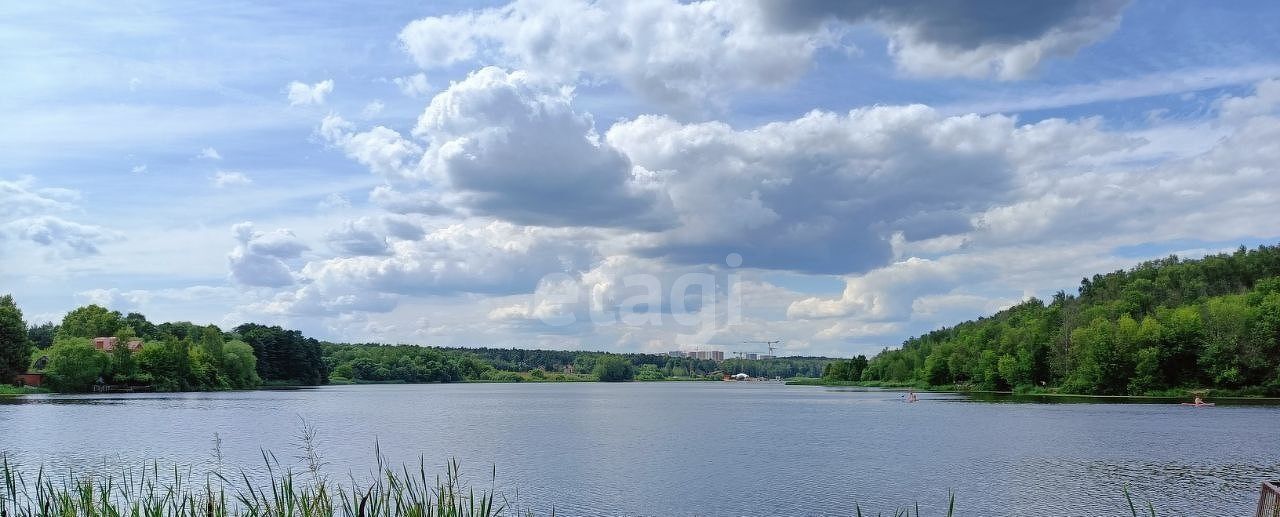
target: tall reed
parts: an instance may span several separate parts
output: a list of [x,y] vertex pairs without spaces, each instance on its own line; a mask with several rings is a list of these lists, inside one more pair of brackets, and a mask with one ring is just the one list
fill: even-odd
[[[449,461],[443,476],[431,476],[421,456],[415,469],[407,465],[390,467],[376,445],[377,469],[369,482],[358,482],[353,476],[345,483],[332,482],[317,472],[318,457],[313,457],[305,475],[297,475],[292,469],[283,468],[274,455],[263,450],[262,457],[266,467],[265,480],[256,481],[243,471],[233,478],[216,471],[201,475],[176,467],[170,469],[153,462],[136,469],[124,469],[118,474],[78,474],[74,472],[56,479],[40,468],[31,480],[4,453],[0,453],[0,474],[4,475],[0,495],[0,517],[474,517],[533,516],[532,512],[509,506],[492,485],[478,492],[463,482],[458,461]],[[1156,517],[1155,508],[1149,503],[1141,514],[1125,486],[1123,492],[1132,517]],[[918,505],[893,511],[892,517],[924,517]],[[956,496],[951,493],[945,516],[956,516]],[[852,513],[858,517],[865,515],[857,504]],[[490,479],[496,479],[496,469],[492,470]]]
[[366,484],[353,479],[347,484],[332,483],[320,477],[298,475],[281,465],[271,453],[263,452],[267,470],[266,481],[254,482],[246,472],[232,479],[215,472],[202,476],[177,468],[170,470],[153,463],[115,475],[69,473],[57,480],[41,467],[32,480],[13,464],[7,455],[0,453],[0,471],[3,475],[3,488],[0,492],[0,517],[357,517],[496,517],[515,514],[489,490],[476,491],[463,483],[458,462],[450,462],[443,477],[428,475],[425,461],[420,459],[417,469],[387,467],[379,455],[378,475]]

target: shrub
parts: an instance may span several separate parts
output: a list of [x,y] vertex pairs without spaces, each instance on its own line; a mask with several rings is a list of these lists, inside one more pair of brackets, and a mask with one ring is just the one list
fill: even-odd
[[58,391],[71,392],[79,392],[88,391],[97,380],[107,373],[110,367],[110,357],[95,349],[87,339],[62,338],[48,351],[49,361],[47,369],[51,386]]
[[657,368],[657,366],[650,364],[645,364],[639,368],[635,375],[636,380],[645,381],[659,381],[664,379],[665,377],[662,371]]
[[599,381],[604,382],[620,382],[629,381],[633,379],[635,375],[634,369],[631,363],[627,359],[617,356],[608,355],[598,358],[595,362],[595,366],[593,372]]

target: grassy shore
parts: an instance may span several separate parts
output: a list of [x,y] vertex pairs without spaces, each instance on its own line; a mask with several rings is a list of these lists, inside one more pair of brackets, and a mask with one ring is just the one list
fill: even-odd
[[13,385],[0,384],[0,396],[13,395],[21,395],[45,393],[49,393],[49,390],[42,388],[28,387],[30,386],[23,387],[11,386]]

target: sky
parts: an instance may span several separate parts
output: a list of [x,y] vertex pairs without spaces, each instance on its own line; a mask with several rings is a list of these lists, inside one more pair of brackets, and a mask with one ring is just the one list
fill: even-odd
[[69,310],[89,302],[163,321],[278,324],[333,341],[659,352],[702,349],[763,352],[745,341],[780,340],[782,355],[868,355],[915,335],[1078,286],[1081,278],[1173,254],[1189,258],[1280,240],[1280,31],[1280,3],[1262,2],[1061,1],[742,1],[250,2],[8,2],[0,9],[0,293],[12,293],[31,322],[57,321]]

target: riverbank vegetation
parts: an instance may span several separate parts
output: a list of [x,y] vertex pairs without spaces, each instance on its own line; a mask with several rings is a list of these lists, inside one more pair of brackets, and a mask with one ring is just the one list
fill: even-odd
[[0,385],[0,396],[27,395],[32,394],[49,393],[48,389],[25,386]]
[[1220,394],[1280,396],[1280,246],[1263,246],[1194,260],[1172,257],[1143,263],[1133,268],[1083,279],[1075,295],[1059,292],[1048,302],[1033,298],[993,315],[908,339],[899,349],[887,349],[867,361],[843,361],[830,364],[822,378],[832,382],[890,382],[925,387],[1112,395],[1168,395],[1208,389]]

